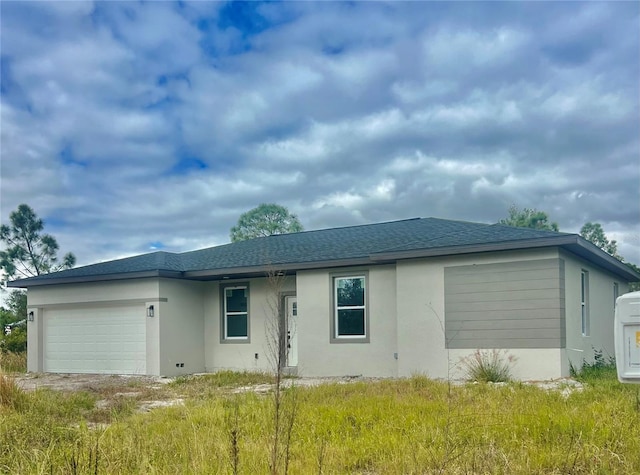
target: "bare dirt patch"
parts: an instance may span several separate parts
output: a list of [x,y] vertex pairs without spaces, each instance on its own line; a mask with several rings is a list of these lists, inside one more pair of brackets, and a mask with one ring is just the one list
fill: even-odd
[[100,374],[64,374],[42,373],[29,373],[22,375],[16,376],[15,379],[18,385],[25,391],[33,391],[37,389],[50,389],[60,391],[70,391],[107,392],[110,390],[119,390],[123,388],[131,388],[132,391],[137,387],[151,387],[168,383],[172,379],[147,376],[108,375]]
[[19,387],[28,392],[46,389],[67,393],[85,392],[95,397],[95,404],[93,409],[87,416],[89,423],[101,426],[112,421],[118,415],[136,412],[147,412],[155,408],[184,404],[183,400],[169,384],[174,379],[146,376],[111,375],[97,374],[63,374],[41,373],[30,373],[22,375],[15,376],[15,381]]

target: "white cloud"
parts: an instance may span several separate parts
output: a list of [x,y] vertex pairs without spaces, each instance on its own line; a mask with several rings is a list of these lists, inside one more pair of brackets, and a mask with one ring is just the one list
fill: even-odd
[[597,221],[620,240],[621,253],[639,253],[640,246],[634,238],[640,218],[639,120],[637,6],[624,4],[474,4],[470,15],[461,4],[298,3],[246,4],[232,15],[233,3],[147,3],[11,2],[4,5],[0,33],[3,49],[1,110],[2,220],[22,201],[50,220],[63,250],[74,250],[82,263],[146,251],[160,243],[170,250],[185,250],[228,241],[228,231],[241,213],[262,202],[277,202],[289,207],[310,228],[427,216],[494,222],[504,216],[510,203],[547,210],[563,229],[578,229],[586,220]]
[[443,69],[450,71],[457,72],[471,68],[486,68],[506,64],[526,46],[529,40],[528,35],[524,32],[513,28],[503,27],[496,28],[486,31],[481,30],[453,29],[447,27],[440,30],[434,35],[429,35],[422,39],[428,61],[429,68],[437,68],[441,73]]

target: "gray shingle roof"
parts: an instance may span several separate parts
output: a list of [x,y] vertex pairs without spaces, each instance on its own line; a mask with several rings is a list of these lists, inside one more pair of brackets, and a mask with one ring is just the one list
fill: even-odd
[[256,269],[275,268],[300,269],[325,263],[333,264],[373,258],[377,255],[419,251],[441,250],[445,252],[486,245],[491,245],[499,250],[501,243],[510,243],[504,248],[533,247],[531,243],[544,241],[546,245],[561,245],[566,242],[580,240],[578,236],[572,234],[496,225],[447,220],[435,218],[417,218],[406,220],[366,225],[345,227],[270,236],[193,251],[181,253],[157,252],[90,265],[16,281],[11,286],[20,287],[65,281],[102,280],[97,277],[113,276],[122,278],[149,275],[165,275],[177,277],[186,277],[206,273],[221,275],[235,269]]

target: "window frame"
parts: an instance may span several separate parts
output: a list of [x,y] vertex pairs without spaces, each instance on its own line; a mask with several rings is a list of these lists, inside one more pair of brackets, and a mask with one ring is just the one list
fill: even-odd
[[[355,270],[351,272],[330,273],[330,280],[331,307],[330,314],[330,343],[370,343],[369,299],[369,272],[365,270]],[[338,307],[337,295],[338,287],[338,281],[346,279],[357,279],[363,279],[364,287],[364,305]],[[364,310],[364,335],[338,335],[338,321],[339,315],[338,310],[350,309],[349,308]]]
[[[250,286],[248,282],[240,282],[236,283],[231,283],[220,286],[220,343],[250,343],[251,339],[250,310]],[[247,307],[246,312],[227,312],[227,299],[226,290],[235,290],[237,289],[244,289],[246,295]],[[228,336],[228,316],[246,315],[247,329],[246,336]]]
[[581,269],[580,288],[580,295],[581,317],[581,332],[582,336],[586,337],[590,336],[589,295],[589,273],[587,270]]

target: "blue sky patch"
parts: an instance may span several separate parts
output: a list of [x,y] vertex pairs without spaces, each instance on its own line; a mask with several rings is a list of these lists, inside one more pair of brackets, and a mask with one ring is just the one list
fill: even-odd
[[171,175],[183,175],[188,174],[193,172],[205,170],[209,168],[208,164],[199,158],[186,156],[187,157],[180,158],[178,162],[172,167],[169,173]]
[[[42,217],[44,224],[44,233],[52,234],[55,238],[58,231],[67,228],[70,224],[69,219],[61,212],[48,215]],[[63,255],[64,253],[59,254]]]
[[166,246],[160,241],[155,241],[148,243],[148,249],[154,251],[161,250],[165,248]]
[[66,145],[59,154],[59,158],[64,165],[71,166],[77,166],[85,168],[88,166],[88,162],[79,159],[74,155],[73,149],[71,145]]
[[217,26],[222,29],[232,27],[242,32],[243,36],[247,37],[255,35],[260,33],[267,29],[270,25],[268,21],[260,12],[260,8],[263,2],[232,1],[226,3],[220,11]]

